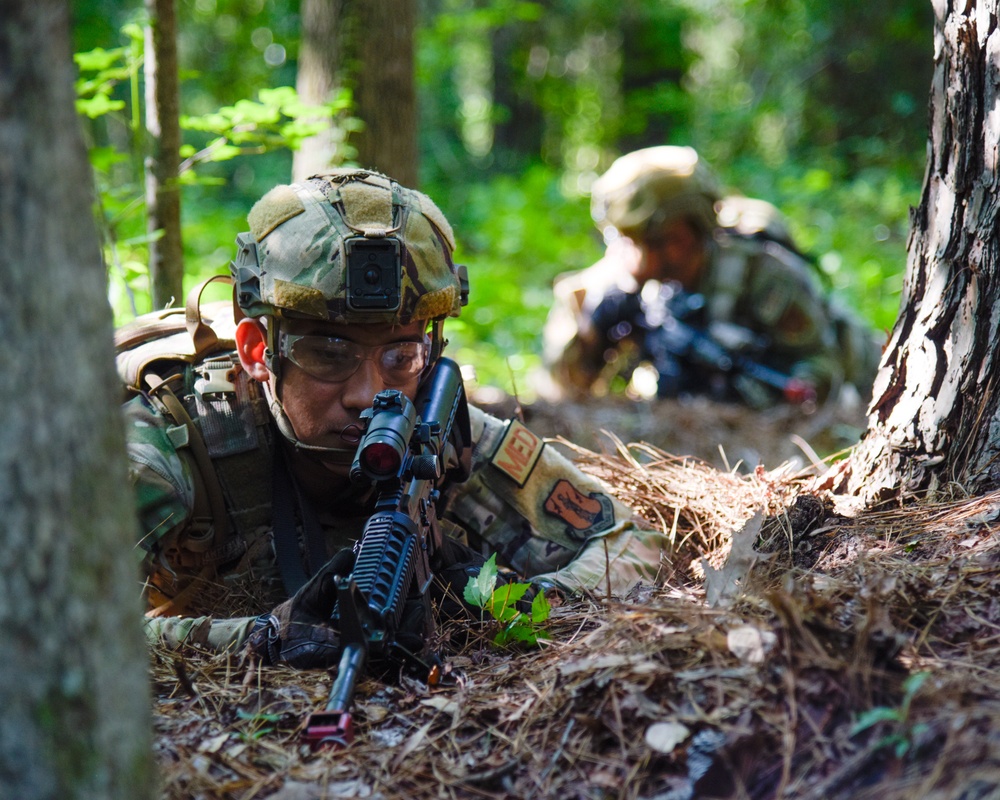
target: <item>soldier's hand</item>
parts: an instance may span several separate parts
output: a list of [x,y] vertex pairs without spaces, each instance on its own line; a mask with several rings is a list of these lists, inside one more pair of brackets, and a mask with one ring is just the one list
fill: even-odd
[[630,335],[633,329],[641,327],[643,316],[640,297],[637,293],[627,293],[619,289],[611,289],[602,299],[594,309],[591,315],[591,324],[595,333],[610,343],[616,343]]
[[330,620],[337,598],[336,578],[349,575],[353,568],[355,556],[349,548],[338,553],[325,565],[292,597],[258,619],[248,639],[247,650],[265,665],[285,664],[299,669],[324,668],[337,664],[340,656],[340,636]]

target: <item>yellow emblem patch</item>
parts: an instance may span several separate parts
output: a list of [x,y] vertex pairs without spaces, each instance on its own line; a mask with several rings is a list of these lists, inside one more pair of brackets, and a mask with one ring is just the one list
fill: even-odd
[[503,438],[492,458],[491,463],[515,481],[519,487],[524,485],[538,460],[545,443],[518,420],[510,420]]

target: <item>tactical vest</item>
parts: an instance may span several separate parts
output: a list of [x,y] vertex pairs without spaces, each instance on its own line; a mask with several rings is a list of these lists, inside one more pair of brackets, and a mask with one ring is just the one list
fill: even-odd
[[[268,523],[271,514],[273,441],[267,404],[259,385],[242,370],[235,348],[236,315],[230,301],[201,304],[203,289],[213,281],[231,282],[229,276],[216,275],[190,290],[184,309],[172,308],[145,314],[115,331],[116,364],[124,389],[124,401],[141,392],[173,426],[168,431],[180,457],[187,461],[195,480],[194,515],[177,543],[181,562],[204,579],[211,579],[217,566],[231,562],[245,552],[253,531]],[[183,606],[182,598],[176,596],[170,614]]]

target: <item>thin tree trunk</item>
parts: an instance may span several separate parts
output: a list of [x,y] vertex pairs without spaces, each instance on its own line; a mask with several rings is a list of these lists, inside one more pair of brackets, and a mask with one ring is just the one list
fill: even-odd
[[[338,84],[338,76],[341,69],[341,45],[344,10],[342,0],[302,0],[300,12],[302,33],[297,72],[297,93],[306,104],[317,105],[330,100]],[[293,181],[301,181],[314,174],[320,173],[339,162],[338,140],[332,128],[304,141],[293,157]]]
[[415,187],[418,181],[417,118],[414,59],[415,0],[355,0],[354,48],[357,55],[358,67],[354,75],[356,114],[366,125],[357,140],[359,164],[385,173],[407,186]]
[[1000,486],[1000,415],[998,327],[1000,321],[1000,254],[998,244],[998,149],[1000,145],[1000,32],[997,28],[997,0],[955,4],[935,0],[935,71],[931,91],[928,160],[920,206],[912,215],[908,262],[899,318],[883,356],[869,412],[869,429],[837,479],[838,488],[855,496],[866,506],[911,493],[980,493]]
[[148,230],[151,235],[161,231],[163,235],[149,243],[149,262],[153,308],[161,308],[181,300],[183,293],[183,250],[182,245],[180,189],[177,181],[179,172],[181,137],[179,122],[180,111],[176,21],[174,0],[146,0],[146,7],[150,17],[145,56],[146,106],[146,124],[153,150],[146,162],[146,195]]
[[153,794],[148,680],[133,550],[136,527],[134,504],[127,482],[124,442],[112,348],[112,320],[95,224],[92,218],[92,182],[74,102],[68,7],[62,0],[0,0],[0,239],[4,246],[0,278],[5,289],[0,338],[4,342],[0,441],[0,798],[43,800],[103,799],[141,800]]

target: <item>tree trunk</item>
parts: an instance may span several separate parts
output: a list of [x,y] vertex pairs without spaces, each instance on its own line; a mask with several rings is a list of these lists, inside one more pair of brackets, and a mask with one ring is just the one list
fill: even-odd
[[418,181],[417,120],[414,57],[415,0],[354,0],[353,50],[356,54],[357,69],[353,70],[355,113],[366,125],[357,138],[359,164],[385,173],[408,187],[416,187]]
[[496,27],[490,34],[494,71],[493,100],[500,117],[495,121],[493,154],[500,170],[519,172],[543,149],[544,119],[540,106],[524,94],[525,76],[515,70],[526,57],[516,58],[525,47],[525,41],[534,27],[527,23],[511,23]]
[[[311,105],[317,105],[330,100],[337,86],[341,69],[341,46],[344,11],[342,0],[302,0],[300,12],[301,22],[301,42],[297,73],[297,91],[302,101]],[[324,171],[339,161],[337,150],[338,141],[332,128],[304,141],[302,145],[293,155],[293,181],[300,181]]]
[[0,276],[4,291],[4,311],[0,316],[3,374],[0,389],[0,607],[0,799],[149,798],[153,793],[148,682],[133,550],[136,525],[128,482],[112,345],[112,319],[96,230],[90,211],[93,206],[92,181],[74,103],[68,5],[60,0],[1,0],[0,5],[0,239],[4,247]]
[[930,98],[930,136],[927,166],[919,209],[912,213],[907,266],[900,315],[883,356],[869,412],[869,426],[861,442],[836,479],[836,488],[856,496],[864,505],[874,505],[897,496],[915,494],[983,493],[1000,485],[1000,416],[998,326],[1000,319],[1000,264],[998,260],[998,146],[1000,142],[1000,32],[997,28],[997,0],[962,3],[935,0],[935,69]]
[[178,184],[181,138],[179,123],[179,83],[176,39],[177,33],[174,0],[146,0],[146,8],[150,18],[145,51],[146,125],[153,151],[146,163],[147,230],[152,236],[161,231],[163,235],[149,243],[149,265],[153,308],[163,308],[183,298],[183,255],[181,229],[180,188]]

